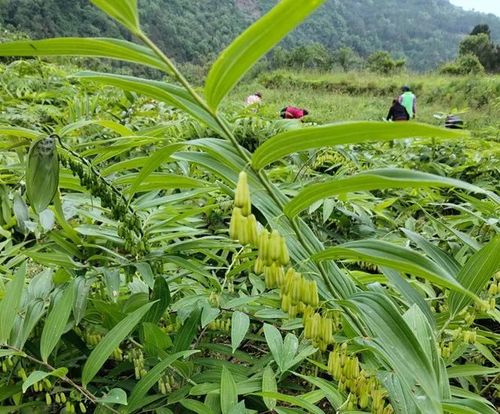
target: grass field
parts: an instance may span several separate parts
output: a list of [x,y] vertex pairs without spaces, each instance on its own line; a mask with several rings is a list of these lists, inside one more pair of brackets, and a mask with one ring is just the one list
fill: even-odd
[[437,125],[441,123],[432,116],[438,112],[449,112],[464,111],[463,118],[471,129],[498,126],[500,118],[500,76],[468,77],[447,77],[434,74],[409,74],[387,77],[369,73],[326,73],[306,72],[296,73],[281,71],[260,75],[257,79],[244,83],[233,95],[233,104],[242,107],[246,96],[257,91],[262,92],[264,97],[263,114],[271,117],[278,116],[280,108],[289,105],[307,108],[310,112],[309,121],[321,123],[348,120],[380,120],[386,116],[393,99],[399,95],[402,85],[409,85],[415,91],[418,101],[418,121]]

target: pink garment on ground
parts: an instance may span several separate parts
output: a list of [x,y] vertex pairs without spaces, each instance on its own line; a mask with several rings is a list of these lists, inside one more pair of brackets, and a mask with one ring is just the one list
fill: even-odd
[[290,106],[286,108],[285,118],[288,119],[299,119],[305,116],[304,110],[302,109]]

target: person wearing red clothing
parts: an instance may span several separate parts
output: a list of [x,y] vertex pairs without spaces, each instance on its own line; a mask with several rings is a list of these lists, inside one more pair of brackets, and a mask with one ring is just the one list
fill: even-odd
[[291,106],[286,106],[288,107],[283,108],[280,113],[281,118],[288,119],[301,119],[305,116],[309,114],[309,112],[305,109],[303,109]]

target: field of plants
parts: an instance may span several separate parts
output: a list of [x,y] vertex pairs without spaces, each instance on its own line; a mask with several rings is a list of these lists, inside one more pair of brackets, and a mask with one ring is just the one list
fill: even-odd
[[[192,84],[142,30],[135,0],[91,0],[94,4],[130,31],[136,42],[104,38],[25,40],[0,44],[0,351],[0,413],[16,413],[301,414],[496,414],[500,399],[500,194],[500,77],[446,77],[430,75],[386,77],[358,73],[334,74],[275,72],[244,78],[253,65],[323,2],[284,0],[239,36],[216,60],[202,85]],[[86,60],[69,60],[70,56],[115,59],[164,71],[163,82],[120,74],[85,71]],[[403,84],[411,84],[420,99],[417,120],[404,123],[383,122],[390,104]],[[304,122],[278,119],[279,109],[290,104],[311,110]],[[445,129],[434,113],[462,113],[466,130]],[[264,95],[262,106],[244,107],[244,97],[259,90]]]

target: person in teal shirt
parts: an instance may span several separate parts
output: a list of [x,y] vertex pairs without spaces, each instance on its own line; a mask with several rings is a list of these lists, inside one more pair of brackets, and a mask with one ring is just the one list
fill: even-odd
[[416,97],[414,93],[412,92],[408,86],[403,86],[402,91],[403,91],[402,95],[400,95],[399,99],[399,103],[405,107],[411,119],[415,118],[416,114]]

